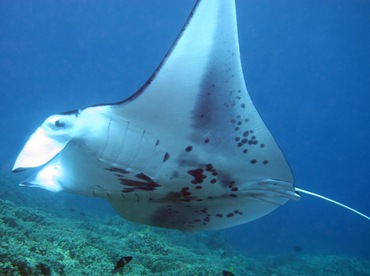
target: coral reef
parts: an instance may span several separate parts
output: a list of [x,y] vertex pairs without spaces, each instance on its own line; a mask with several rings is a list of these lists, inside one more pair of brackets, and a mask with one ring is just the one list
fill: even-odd
[[[188,233],[172,230],[166,230],[130,223],[113,214],[107,215],[90,210],[80,211],[78,207],[70,208],[53,207],[58,196],[40,193],[38,197],[27,197],[23,192],[14,188],[16,182],[1,176],[0,183],[0,275],[144,275],[222,275],[222,270],[230,270],[236,275],[370,275],[370,261],[362,260],[340,256],[322,256],[293,252],[287,255],[259,256],[246,256],[231,249],[221,232]],[[116,263],[122,256],[133,256],[133,260],[121,269],[112,271]],[[59,194],[60,203],[62,202],[63,194]]]

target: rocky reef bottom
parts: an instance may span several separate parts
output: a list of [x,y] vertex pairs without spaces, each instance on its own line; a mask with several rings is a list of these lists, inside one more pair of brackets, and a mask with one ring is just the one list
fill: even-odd
[[[0,183],[0,275],[167,275],[222,275],[222,271],[229,271],[236,275],[370,275],[370,261],[334,255],[315,255],[299,252],[283,255],[259,256],[247,256],[231,248],[221,232],[185,233],[179,231],[159,229],[130,223],[115,215],[105,215],[81,211],[76,208],[62,208],[63,211],[55,212],[61,202],[57,201],[58,196],[52,196],[41,193],[40,196],[29,195],[15,188],[15,181],[2,176]],[[132,256],[133,260],[121,268],[114,270],[117,261],[124,256]]]

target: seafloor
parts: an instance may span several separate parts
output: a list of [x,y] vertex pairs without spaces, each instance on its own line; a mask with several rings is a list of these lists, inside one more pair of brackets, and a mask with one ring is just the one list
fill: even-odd
[[[301,252],[294,252],[290,254],[252,257],[231,249],[221,232],[191,233],[164,230],[130,223],[113,214],[109,215],[81,209],[63,204],[63,194],[56,194],[17,187],[17,179],[0,174],[0,275],[145,275],[222,275],[223,270],[230,271],[237,275],[370,275],[370,261],[334,255],[312,255]],[[121,269],[112,271],[116,263],[122,256],[133,256],[132,261]]]

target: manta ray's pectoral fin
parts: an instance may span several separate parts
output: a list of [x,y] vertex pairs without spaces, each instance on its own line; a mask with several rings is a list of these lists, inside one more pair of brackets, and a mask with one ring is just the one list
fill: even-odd
[[155,135],[161,145],[165,146],[172,159],[178,159],[179,167],[186,148],[192,148],[191,158],[205,164],[215,162],[228,173],[241,180],[244,186],[250,181],[268,178],[294,183],[292,173],[280,149],[256,110],[247,91],[241,66],[238,37],[235,5],[234,1],[221,1],[205,0],[198,1],[177,39],[160,65],[145,85],[133,96],[123,102],[106,106],[107,112],[123,117]]
[[[242,70],[240,58],[235,5],[234,1],[223,1],[206,0],[198,1],[182,30],[172,47],[155,72],[143,87],[127,100],[111,105],[102,106],[107,114],[123,118],[156,137],[158,143],[168,155],[168,159],[163,165],[153,180],[160,185],[153,194],[154,201],[136,203],[124,202],[124,200],[109,199],[121,215],[137,222],[171,228],[186,229],[184,225],[194,219],[194,212],[205,210],[210,214],[210,221],[194,222],[193,229],[220,229],[252,220],[267,214],[288,201],[294,193],[293,178],[291,171],[280,149],[256,110],[247,91]],[[185,190],[194,197],[186,198],[187,204],[174,202],[169,196]],[[284,183],[282,193],[275,193],[272,184],[264,182],[265,179],[274,179],[278,183]],[[244,194],[239,196],[232,191],[256,190],[260,191],[258,196]],[[226,218],[230,212],[244,213],[229,219],[216,219],[218,214]],[[171,204],[183,219],[178,218],[175,212],[165,210]],[[167,214],[166,221],[159,221],[163,214]],[[212,215],[216,220],[211,221]],[[248,205],[248,210],[243,207]]]

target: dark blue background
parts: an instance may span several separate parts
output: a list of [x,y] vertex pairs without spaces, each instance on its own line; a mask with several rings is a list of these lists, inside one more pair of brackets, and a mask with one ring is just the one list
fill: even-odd
[[[242,62],[248,89],[257,109],[281,147],[293,170],[297,186],[323,194],[370,214],[370,31],[370,5],[368,1],[323,1],[319,0],[301,1],[239,1],[237,7]],[[10,170],[17,155],[29,136],[49,115],[97,103],[115,102],[126,98],[139,88],[156,68],[177,35],[192,8],[194,1],[146,1],[15,1],[0,1],[0,88],[1,94],[0,113],[1,143],[0,156],[2,173]],[[290,202],[264,218],[226,231],[232,243],[249,254],[289,252],[298,244],[307,252],[347,254],[370,258],[370,222],[343,209],[318,199],[303,195],[301,202]],[[92,200],[84,197],[87,205]],[[14,182],[14,189],[20,189]]]

